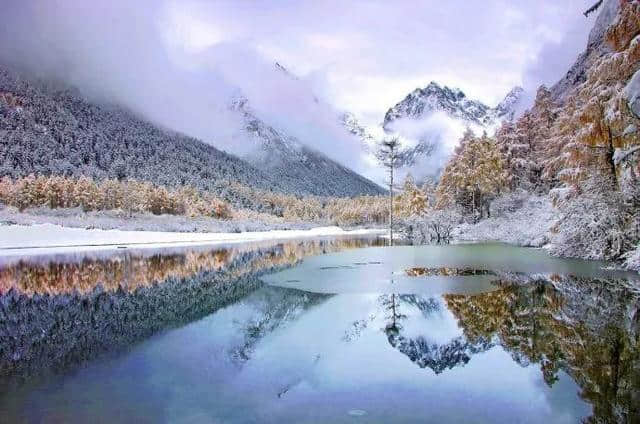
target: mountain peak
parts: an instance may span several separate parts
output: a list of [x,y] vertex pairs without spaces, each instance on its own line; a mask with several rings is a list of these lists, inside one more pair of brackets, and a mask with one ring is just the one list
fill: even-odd
[[524,89],[520,86],[516,86],[511,90],[509,92],[504,98],[494,109],[498,118],[503,118],[510,121],[514,119],[515,115],[516,109],[522,99],[524,93]]
[[464,92],[458,88],[452,88],[445,85],[443,86],[439,85],[436,81],[432,81],[423,89],[417,88],[413,93],[419,93],[423,95],[442,95],[454,98],[459,99],[466,97]]
[[445,86],[441,86],[435,82],[431,82],[423,89],[416,89],[403,100],[387,111],[384,120],[383,127],[387,128],[390,123],[398,119],[405,118],[418,119],[440,111],[457,118],[480,125],[485,125],[490,124],[486,118],[490,108],[478,101],[468,99],[463,91],[457,88],[452,88]]
[[440,85],[432,80],[424,89],[418,88],[406,96],[403,100],[387,111],[382,125],[386,129],[393,121],[404,118],[417,119],[425,118],[435,112],[443,112],[452,117],[468,123],[486,127],[491,126],[505,119],[512,120],[515,114],[515,107],[519,102],[524,91],[521,87],[514,87],[496,108],[492,108],[477,100],[469,99],[461,89]]

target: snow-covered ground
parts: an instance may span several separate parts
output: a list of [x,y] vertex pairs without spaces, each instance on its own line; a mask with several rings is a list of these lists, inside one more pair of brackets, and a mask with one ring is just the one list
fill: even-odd
[[632,251],[627,254],[625,260],[624,265],[627,269],[632,270],[638,271],[640,274],[640,244],[636,249]]
[[51,209],[46,207],[30,208],[24,211],[0,203],[0,223],[23,225],[43,224],[47,223],[76,228],[97,228],[105,230],[115,229],[133,231],[184,232],[227,233],[254,231],[285,230],[302,230],[325,225],[330,225],[328,223],[292,222],[276,216],[264,214],[257,214],[253,218],[224,220],[210,217],[192,217],[176,215],[155,215],[148,213],[127,213],[119,210],[86,212],[79,208],[63,208]]
[[358,236],[382,234],[385,230],[369,229],[362,229],[350,231],[346,231],[338,227],[319,227],[307,230],[281,230],[235,233],[214,233],[131,231],[70,228],[52,224],[37,224],[29,226],[15,225],[0,225],[0,256],[41,254],[93,250],[115,249],[124,247],[147,248],[235,243],[268,240],[331,236]]
[[522,193],[515,193],[496,200],[492,206],[492,217],[483,220],[475,224],[462,224],[455,228],[453,232],[454,239],[462,241],[500,241],[520,246],[535,247],[541,247],[549,242],[548,234],[551,226],[558,218],[558,213],[553,207],[547,196],[535,196]]

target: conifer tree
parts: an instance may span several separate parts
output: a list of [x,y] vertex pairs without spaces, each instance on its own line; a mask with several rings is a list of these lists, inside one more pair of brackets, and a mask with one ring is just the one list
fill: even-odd
[[389,224],[390,244],[393,245],[393,226],[394,198],[394,170],[401,165],[400,142],[398,136],[386,138],[381,142],[377,157],[383,166],[388,169],[389,178],[388,182],[389,186]]
[[507,178],[503,168],[503,161],[501,152],[496,142],[485,133],[481,137],[477,137],[468,129],[464,135],[450,160],[445,168],[437,189],[437,207],[441,208],[455,204],[460,205],[465,209],[470,211],[475,220],[489,214],[489,203],[492,198],[506,188]]

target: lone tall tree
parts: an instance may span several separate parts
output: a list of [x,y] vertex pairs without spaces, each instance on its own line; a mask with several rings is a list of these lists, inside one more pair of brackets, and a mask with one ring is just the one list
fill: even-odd
[[389,197],[390,201],[389,208],[389,223],[390,245],[393,245],[393,209],[394,193],[393,189],[394,177],[394,169],[400,165],[402,156],[400,152],[400,142],[398,136],[393,136],[395,137],[386,138],[382,141],[377,155],[379,160],[387,169],[389,173]]

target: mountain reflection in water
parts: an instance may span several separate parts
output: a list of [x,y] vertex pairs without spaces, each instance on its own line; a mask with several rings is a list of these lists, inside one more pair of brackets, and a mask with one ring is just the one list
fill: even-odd
[[[0,371],[4,377],[0,391],[0,422],[287,422],[549,422],[640,422],[640,298],[637,286],[620,274],[582,268],[575,262],[562,262],[559,272],[510,272],[479,260],[473,249],[491,249],[495,252],[548,260],[531,250],[492,246],[422,247],[343,249],[381,245],[377,239],[328,239],[238,246],[214,251],[197,249],[157,252],[118,252],[112,255],[72,258],[17,260],[0,265]],[[428,263],[434,252],[450,259],[447,263]],[[463,276],[462,285],[444,285],[443,279]],[[391,287],[379,292],[380,280],[386,278]],[[422,284],[432,289],[405,292]],[[331,287],[309,290],[311,283]]]

